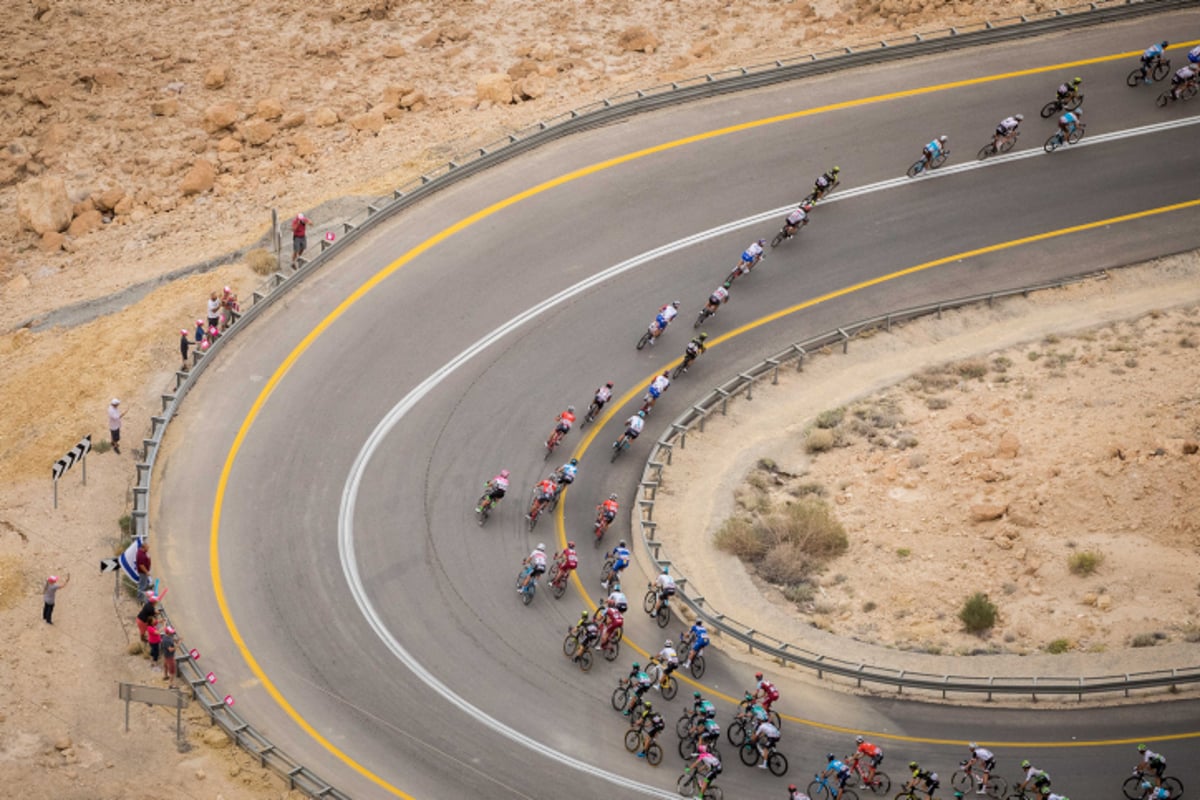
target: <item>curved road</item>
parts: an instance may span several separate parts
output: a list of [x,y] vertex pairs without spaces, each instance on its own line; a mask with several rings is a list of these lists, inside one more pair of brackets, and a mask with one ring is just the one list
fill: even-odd
[[[172,590],[172,613],[237,702],[278,745],[356,797],[634,797],[646,792],[613,774],[670,794],[680,767],[672,732],[663,733],[668,756],[657,771],[632,759],[620,744],[624,723],[608,706],[608,695],[635,652],[583,675],[560,655],[561,638],[586,602],[576,586],[559,602],[542,593],[525,609],[511,588],[518,562],[540,540],[557,545],[552,525],[527,533],[518,508],[547,468],[540,443],[565,404],[584,408],[595,384],[613,379],[620,394],[637,390],[683,350],[692,317],[748,242],[778,229],[778,210],[796,201],[820,170],[838,162],[845,183],[804,232],[735,285],[730,304],[705,326],[713,336],[831,292],[952,254],[1197,199],[1197,128],[1189,124],[963,171],[1000,117],[1021,110],[1027,117],[1016,155],[1039,148],[1053,127],[1036,113],[1064,77],[1084,76],[1089,139],[1188,116],[1194,107],[1154,108],[1158,88],[1128,89],[1122,80],[1135,59],[1107,57],[1197,28],[1193,12],[847,72],[649,114],[569,138],[447,190],[388,224],[287,297],[222,352],[172,425],[162,453],[153,516]],[[1074,797],[1113,791],[1137,758],[1130,743],[1063,748],[1066,743],[1194,733],[1200,705],[1192,701],[1108,710],[978,710],[848,696],[796,675],[782,679],[784,713],[819,724],[785,721],[783,745],[793,769],[782,781],[742,767],[729,746],[722,783],[730,797],[781,796],[789,779],[804,785],[826,751],[847,752],[853,735],[827,726],[878,732],[894,778],[911,757],[949,778],[968,738],[996,744],[1006,777],[1026,755],[1055,773],[1056,787]],[[1107,267],[1200,246],[1193,207],[1105,225],[897,276],[752,329],[715,347],[660,402],[647,425],[647,437],[705,387],[764,353],[843,321],[926,301]],[[565,501],[565,529],[583,539],[596,501],[615,490],[629,506],[645,445],[611,466],[603,451],[620,430],[614,420],[598,434]],[[380,438],[353,493],[346,479],[380,421],[431,375],[479,341],[486,344],[421,396]],[[512,470],[514,491],[481,532],[470,509],[482,481],[504,466]],[[953,154],[942,174],[890,186],[930,137],[945,132]],[[522,312],[628,259],[682,239],[694,240],[572,293],[533,318],[494,335]],[[703,690],[734,695],[751,683],[750,667],[714,654]],[[682,317],[655,348],[632,347],[659,304],[682,300]],[[1199,780],[1196,738],[1160,744],[1186,786]],[[629,643],[657,649],[663,635],[632,609],[626,626]],[[579,570],[587,592],[598,597],[598,555],[587,549]],[[362,592],[356,599],[339,558],[350,544]],[[642,580],[636,563],[624,584],[634,599]],[[556,456],[560,464],[582,440],[574,431]],[[672,724],[684,703],[658,703]],[[430,689],[430,680],[452,689],[457,703]],[[412,670],[395,657],[398,646],[419,666]],[[431,247],[418,246],[460,221]],[[770,220],[730,226],[761,213]]]

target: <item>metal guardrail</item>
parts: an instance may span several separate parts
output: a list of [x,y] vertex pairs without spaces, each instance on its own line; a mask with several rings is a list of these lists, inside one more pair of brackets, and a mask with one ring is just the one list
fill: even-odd
[[[362,213],[340,223],[343,235],[333,244],[323,239],[316,257],[301,257],[294,272],[274,272],[251,298],[252,306],[236,316],[226,333],[205,353],[195,349],[192,369],[176,372],[174,390],[161,394],[162,412],[151,417],[151,434],[142,441],[141,458],[136,465],[132,516],[135,536],[148,537],[151,478],[157,454],[169,422],[177,414],[186,395],[203,374],[210,358],[223,348],[228,337],[236,334],[303,278],[319,269],[342,249],[376,225],[425,198],[479,172],[569,134],[670,105],[844,69],[968,47],[1197,6],[1200,0],[1100,0],[1062,9],[906,36],[785,59],[762,65],[735,68],[620,95],[573,110],[507,135],[504,139],[464,155],[395,189],[390,195],[368,203]],[[196,694],[213,719],[240,745],[288,779],[292,787],[314,797],[346,797],[273,746],[221,700],[202,699],[199,690]],[[180,658],[181,668],[196,669],[189,659]],[[815,663],[825,663],[825,657],[814,655]],[[196,689],[195,676],[188,681]]]
[[782,662],[813,670],[822,680],[827,674],[849,679],[861,688],[864,683],[894,686],[901,694],[906,689],[940,692],[944,699],[948,693],[995,695],[1075,695],[1081,701],[1084,694],[1121,693],[1128,697],[1131,691],[1200,683],[1200,666],[1113,675],[1064,677],[982,677],[927,673],[882,667],[838,658],[778,639],[709,606],[700,589],[693,586],[664,551],[653,515],[657,491],[675,448],[685,449],[688,434],[694,430],[702,432],[707,418],[715,413],[727,414],[729,401],[743,395],[751,401],[755,384],[767,380],[776,385],[780,369],[794,362],[800,372],[807,357],[817,353],[832,353],[837,346],[847,354],[851,340],[867,331],[890,330],[892,325],[932,314],[940,317],[943,311],[983,303],[991,305],[998,299],[1068,285],[1106,275],[1100,271],[1003,291],[969,296],[901,310],[844,325],[797,343],[743,371],[710,391],[702,400],[676,417],[653,445],[639,484],[638,516],[635,520],[646,552],[656,570],[670,565],[678,587],[677,599],[719,633]]

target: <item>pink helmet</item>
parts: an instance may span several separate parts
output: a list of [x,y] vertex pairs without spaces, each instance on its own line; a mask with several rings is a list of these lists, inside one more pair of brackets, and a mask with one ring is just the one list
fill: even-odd
[[510,473],[507,469],[502,469],[499,474],[501,478],[508,478]]
[[702,742],[697,745],[697,751],[699,755],[704,755],[708,753],[708,749],[706,745]]

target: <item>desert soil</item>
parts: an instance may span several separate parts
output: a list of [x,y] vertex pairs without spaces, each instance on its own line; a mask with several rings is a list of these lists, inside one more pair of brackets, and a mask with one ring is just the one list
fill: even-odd
[[[127,652],[134,606],[95,567],[119,546],[118,520],[131,506],[132,448],[147,431],[160,394],[173,386],[179,330],[202,316],[207,293],[228,284],[246,298],[262,279],[243,263],[221,257],[262,238],[274,207],[285,218],[305,209],[320,229],[337,223],[350,198],[381,195],[465,150],[497,140],[506,132],[621,91],[733,66],[910,32],[1053,8],[1046,2],[816,0],[811,2],[680,0],[656,4],[551,0],[539,4],[341,0],[317,5],[288,0],[253,5],[220,0],[204,4],[35,0],[17,3],[0,21],[5,47],[0,76],[0,236],[9,246],[0,252],[0,394],[11,422],[0,434],[0,627],[9,646],[0,667],[11,700],[0,713],[0,780],[31,798],[129,798],[167,793],[185,797],[279,797],[282,785],[224,746],[192,708],[184,719],[192,751],[177,753],[170,712],[136,707],[126,734],[114,681],[158,682],[140,654]],[[117,395],[127,411],[124,455],[93,453],[84,487],[78,466],[60,484],[60,508],[52,511],[46,469],[85,432],[103,438],[107,401]],[[53,629],[39,622],[40,589],[47,573],[75,575],[61,595]]]

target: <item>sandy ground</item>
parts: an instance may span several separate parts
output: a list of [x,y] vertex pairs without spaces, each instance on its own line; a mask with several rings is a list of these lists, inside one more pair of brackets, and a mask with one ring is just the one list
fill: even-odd
[[[0,262],[0,396],[12,422],[0,431],[0,629],[9,646],[0,668],[12,699],[0,713],[0,780],[31,798],[279,797],[282,785],[219,744],[176,753],[172,716],[161,709],[135,708],[126,735],[114,681],[156,682],[141,656],[125,652],[134,605],[95,570],[118,546],[117,520],[131,508],[132,456],[177,368],[178,331],[202,315],[208,292],[230,284],[245,299],[261,279],[240,263],[157,285],[166,275],[253,243],[265,233],[273,207],[285,218],[304,208],[321,227],[346,211],[341,198],[382,194],[462,151],[499,139],[505,132],[621,91],[737,65],[915,31],[1054,7],[1041,0],[995,4],[986,0],[817,0],[810,2],[675,0],[658,4],[553,0],[534,5],[511,2],[340,0],[315,6],[294,0],[254,4],[215,0],[201,7],[183,2],[21,0],[0,19],[0,143]],[[77,466],[60,484],[60,509],[51,511],[46,469],[86,432],[105,439],[105,407],[117,395],[127,411],[124,454],[92,454],[85,488]],[[73,227],[63,235],[30,231],[18,221],[18,195],[45,177],[63,180]],[[54,628],[40,623],[40,586],[50,572],[75,575],[60,597]],[[186,733],[194,746],[211,738],[193,711]],[[38,321],[75,306],[69,327],[43,326]],[[129,305],[117,293],[141,285],[153,291]]]
[[[1020,674],[1099,674],[1139,662],[1146,669],[1194,662],[1200,592],[1196,576],[1200,567],[1200,454],[1184,454],[1200,437],[1200,388],[1194,367],[1200,335],[1200,257],[1191,254],[1116,272],[1103,280],[916,322],[851,344],[849,355],[824,355],[732,407],[728,417],[714,417],[703,434],[692,434],[667,469],[654,514],[669,556],[713,608],[780,638],[847,658],[890,661],[911,670],[921,663],[968,675],[996,668]],[[794,602],[747,571],[740,561],[712,546],[710,538],[728,516],[755,507],[763,496],[786,503],[803,487],[818,486],[849,534],[849,551],[815,571],[811,595]],[[964,632],[957,615],[965,597],[984,591],[1000,609],[999,623],[983,637]],[[805,446],[820,414],[843,408],[832,449],[810,455]],[[1070,556],[1088,550],[1104,557],[1093,575],[1071,573]],[[966,659],[917,660],[919,654],[999,654]],[[1128,649],[1137,634],[1149,634],[1156,650]],[[1030,662],[1058,639],[1065,653]],[[759,459],[770,459],[785,476],[757,471]],[[1025,656],[1018,667],[1003,653]],[[873,644],[907,652],[882,653]]]

